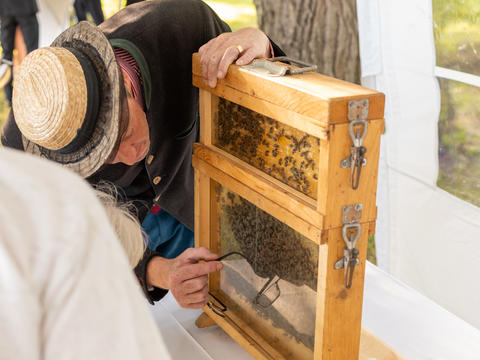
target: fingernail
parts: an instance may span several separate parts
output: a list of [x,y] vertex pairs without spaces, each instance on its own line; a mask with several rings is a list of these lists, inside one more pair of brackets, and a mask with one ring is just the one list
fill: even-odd
[[217,271],[221,270],[223,266],[221,262],[218,262],[217,265],[216,270],[217,268]]
[[217,78],[223,78],[223,72],[221,71],[220,70],[217,74]]
[[212,80],[210,82],[209,80],[209,85],[212,89],[213,88],[216,86],[216,80]]
[[240,59],[236,61],[236,64],[239,65],[244,65],[245,61],[246,60]]

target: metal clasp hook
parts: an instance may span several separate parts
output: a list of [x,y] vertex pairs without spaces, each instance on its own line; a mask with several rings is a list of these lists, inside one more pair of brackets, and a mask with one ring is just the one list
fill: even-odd
[[[349,133],[353,143],[354,147],[361,147],[363,144],[366,135],[368,131],[368,124],[366,120],[354,120],[350,122],[349,127]],[[355,127],[357,127],[362,125],[363,129],[362,133],[360,133],[360,129],[357,128],[355,132]]]
[[343,207],[343,214],[342,218],[344,224],[342,228],[342,237],[346,245],[343,252],[343,257],[334,264],[334,269],[344,269],[344,282],[347,289],[351,287],[355,268],[359,263],[358,254],[359,256],[359,250],[355,247],[360,237],[362,227],[359,222],[361,218],[361,214],[363,206],[360,203]]
[[[345,224],[342,229],[342,237],[346,244],[348,249],[351,250],[356,247],[356,243],[357,243],[361,233],[361,224],[357,223],[353,223],[351,224]],[[350,232],[350,239],[348,236],[348,231],[350,230],[354,230]]]
[[346,159],[342,160],[341,165],[342,168],[346,168],[350,167],[351,171],[351,185],[354,190],[358,188],[360,177],[362,167],[366,165],[365,154],[367,151],[363,144],[368,131],[368,124],[366,120],[368,116],[369,99],[365,99],[363,100],[350,101],[348,106],[349,132],[353,145],[350,150],[350,155]]

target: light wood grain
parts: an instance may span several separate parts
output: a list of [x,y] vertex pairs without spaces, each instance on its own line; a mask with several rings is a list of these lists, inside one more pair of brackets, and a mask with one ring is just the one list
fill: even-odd
[[194,175],[195,197],[194,225],[195,247],[210,247],[210,206],[210,178],[200,171],[195,171]]
[[241,319],[230,312],[224,317],[219,316],[206,306],[203,309],[206,314],[210,317],[228,334],[249,353],[256,359],[265,360],[283,360],[286,359],[271,346],[260,336],[250,329]]
[[200,124],[200,135],[199,139],[201,143],[208,145],[212,144],[212,130],[213,116],[213,112],[216,107],[217,97],[212,95],[210,92],[200,89],[199,92],[199,98]]
[[204,328],[214,326],[218,324],[210,317],[205,313],[203,313],[196,319],[195,324],[198,328]]
[[[212,94],[240,105],[263,115],[274,119],[282,123],[287,124],[321,139],[326,139],[328,135],[327,131],[328,123],[322,123],[315,119],[303,115],[272,103],[267,102],[254,96],[251,96],[238,90],[228,86],[218,86],[215,88],[206,90],[201,88],[201,91],[211,91]],[[193,81],[195,85],[203,83],[201,76],[193,75]],[[200,141],[203,143],[207,144],[207,142]]]
[[321,231],[311,224],[296,216],[291,212],[280,206],[273,201],[254,191],[237,180],[233,178],[194,155],[193,158],[193,164],[195,168],[208,175],[212,179],[236,193],[262,210],[270,214],[274,214],[274,217],[286,224],[296,231],[310,239],[319,245],[321,241]]
[[[204,145],[196,145],[193,160],[195,171],[196,200],[203,203],[195,207],[195,221],[203,224],[195,226],[197,244],[211,247],[214,251],[218,250],[219,238],[218,218],[221,210],[215,198],[214,182],[217,182],[316,243],[319,247],[318,279],[316,301],[314,359],[356,359],[360,357],[361,322],[366,255],[368,236],[375,232],[377,175],[380,144],[380,136],[384,130],[384,94],[353,84],[314,73],[293,76],[273,77],[258,74],[234,65],[230,67],[227,77],[219,82],[214,90],[204,84],[198,56],[193,55],[193,84],[200,88],[201,141]],[[300,184],[287,185],[228,153],[215,147],[212,143],[214,119],[219,97],[228,100],[320,139],[318,164],[318,186],[312,199],[290,187]],[[361,99],[369,99],[368,132],[363,145],[367,148],[367,164],[362,168],[359,187],[355,190],[351,188],[350,168],[341,168],[341,161],[349,156],[352,143],[349,133],[348,102]],[[343,206],[358,203],[363,205],[361,220],[362,232],[357,245],[360,263],[355,268],[353,283],[350,289],[345,289],[344,270],[334,270],[334,264],[343,257],[343,251],[346,246],[342,236],[342,210]],[[259,359],[282,359],[286,355],[259,335],[231,310],[224,319],[206,308],[205,313],[216,322],[253,356]],[[376,346],[381,342],[368,334],[364,336],[362,348],[367,354],[384,354],[378,358],[397,359],[388,347]],[[213,274],[210,279],[210,289],[219,290],[219,274]]]
[[[373,334],[367,330],[362,328],[361,332],[360,343],[359,360],[403,360],[405,359],[393,349]],[[237,343],[246,342],[250,348],[250,346],[259,347],[256,350],[249,353],[257,359],[271,359],[270,355],[267,350],[265,350],[258,345],[256,340],[252,345],[251,339],[258,339],[258,335],[254,334],[251,336],[246,337],[243,335],[243,331],[239,331],[235,328],[232,328],[229,334]],[[204,312],[197,319],[195,323],[198,328],[203,328],[218,325],[213,319]]]
[[367,150],[366,154],[367,164],[362,167],[359,186],[356,190],[352,189],[351,184],[350,168],[340,168],[341,161],[349,156],[352,143],[349,134],[348,124],[338,124],[330,126],[330,142],[321,141],[321,158],[319,166],[319,190],[318,197],[319,201],[318,211],[325,214],[324,229],[334,228],[342,225],[342,209],[344,205],[360,203],[363,205],[362,216],[362,221],[366,222],[376,220],[376,196],[380,143],[379,139],[384,127],[384,119],[369,121],[368,130],[364,143]]
[[367,245],[370,223],[363,223],[361,235],[356,246],[359,251],[360,264],[355,267],[351,289],[346,289],[343,269],[338,270],[334,269],[334,264],[343,257],[343,251],[346,246],[342,236],[342,228],[328,230],[328,241],[320,246],[317,293],[317,302],[316,339],[314,359],[358,359],[359,351],[363,297],[363,291]]
[[[212,248],[211,244],[212,235],[210,218],[211,220],[211,208],[210,204],[211,194],[211,185],[210,178],[205,174],[195,169],[194,174],[195,197],[194,212],[194,229],[195,247],[205,247],[210,249]],[[219,282],[216,281],[217,273],[214,273],[209,276],[209,288],[210,288]]]
[[220,149],[206,146],[196,143],[194,146],[194,154],[200,159],[206,162],[249,187],[253,190],[263,195],[284,208],[300,217],[320,229],[323,224],[323,215],[316,210],[317,205],[315,200],[271,177],[265,173],[251,166]]
[[265,102],[313,119],[317,120],[320,127],[325,124],[342,123],[347,122],[348,101],[368,98],[370,102],[370,108],[368,116],[368,120],[383,118],[384,108],[384,94],[360,86],[312,72],[304,74],[291,76],[275,77],[259,74],[232,64],[225,79],[219,81],[213,91],[203,81],[201,67],[198,54],[193,54],[193,85],[220,94],[224,87],[232,88]]

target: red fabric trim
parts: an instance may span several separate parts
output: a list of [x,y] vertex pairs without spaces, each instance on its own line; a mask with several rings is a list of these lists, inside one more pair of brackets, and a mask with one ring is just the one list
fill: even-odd
[[150,210],[151,213],[155,215],[161,210],[161,207],[156,204],[154,204]]
[[126,50],[119,48],[114,48],[115,57],[121,69],[127,73],[128,77],[132,84],[133,98],[139,103],[141,107],[145,110],[145,106],[144,102],[142,88],[142,79],[140,71],[138,66],[135,60]]

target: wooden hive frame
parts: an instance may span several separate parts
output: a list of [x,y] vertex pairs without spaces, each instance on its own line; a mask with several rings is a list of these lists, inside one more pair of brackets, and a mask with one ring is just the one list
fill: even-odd
[[[193,160],[195,171],[195,244],[216,250],[215,240],[218,235],[215,222],[214,184],[219,183],[279,220],[318,245],[318,275],[313,359],[357,359],[359,355],[364,276],[368,237],[375,233],[377,176],[380,136],[384,130],[384,94],[315,73],[273,78],[235,66],[230,67],[227,77],[213,89],[204,84],[198,54],[193,57],[193,84],[200,89],[200,143],[195,144]],[[317,192],[309,196],[216,146],[214,137],[215,113],[220,99],[227,100],[319,139],[319,152],[318,165],[315,169],[318,179]],[[198,322],[200,326],[217,323],[253,356],[259,359],[283,359],[287,358],[234,313],[227,311],[223,318],[205,306],[203,315]],[[368,130],[363,144],[367,149],[367,164],[362,168],[358,189],[352,188],[349,168],[339,166],[349,156],[352,142],[349,132],[348,107],[367,98],[368,102]],[[345,243],[342,232],[344,206],[362,204],[360,223],[362,230],[357,244],[359,263],[355,268],[351,288],[346,288],[343,270],[335,269],[335,265],[344,255]],[[218,287],[218,275],[211,275],[208,286],[213,290]]]

